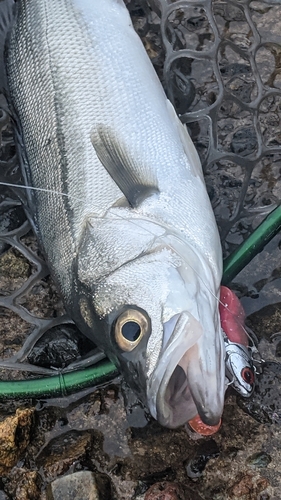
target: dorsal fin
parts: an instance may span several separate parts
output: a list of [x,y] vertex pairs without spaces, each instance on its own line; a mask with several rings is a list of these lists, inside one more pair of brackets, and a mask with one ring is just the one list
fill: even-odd
[[135,208],[145,199],[154,194],[159,192],[156,181],[153,177],[153,172],[151,171],[150,178],[146,177],[148,169],[141,169],[141,167],[133,157],[127,147],[117,140],[116,136],[110,128],[100,125],[91,133],[91,139],[93,146],[100,161],[111,177],[123,193],[131,206]]

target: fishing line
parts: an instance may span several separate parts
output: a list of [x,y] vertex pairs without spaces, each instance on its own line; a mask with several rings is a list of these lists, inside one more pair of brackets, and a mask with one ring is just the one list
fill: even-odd
[[68,194],[61,192],[49,189],[28,186],[20,184],[15,184],[11,183],[3,182],[0,181],[0,185],[16,188],[28,190],[33,190],[50,194],[56,194],[61,196],[68,197],[80,202],[82,201],[82,199],[74,197]]
[[[164,224],[148,218],[140,218],[134,219],[123,217],[119,214],[114,213],[114,217],[109,218],[111,221],[116,219],[117,220],[123,220],[130,223],[134,225],[139,229],[144,230],[153,236],[157,239],[165,238],[162,236],[158,236],[146,227],[144,227],[137,223],[141,221],[145,223],[149,222],[168,232],[177,240],[182,244],[187,245],[191,250],[193,254],[195,252],[186,241],[173,232],[172,233],[170,228]],[[81,202],[82,200],[66,193],[61,192],[49,189],[35,187],[15,184],[12,183],[0,182],[1,185],[28,190],[33,190],[50,194],[54,194],[62,196]],[[213,298],[235,318],[234,314],[229,310],[227,305],[222,302],[209,288],[208,286],[195,268],[185,259],[184,255],[182,255],[175,249],[169,245],[168,246],[171,251],[177,254],[180,259],[183,259],[187,266],[192,269],[197,276],[210,294]],[[242,328],[254,347],[257,348],[255,343],[243,324],[239,320],[239,324]],[[104,217],[98,217],[101,219],[107,219]]]
[[[124,217],[122,215],[114,213],[114,217],[110,217],[109,219],[103,216],[97,218],[107,220],[122,220],[126,222],[129,222],[134,225],[139,229],[144,230],[156,238],[161,238],[161,236],[158,236],[147,228],[137,223],[139,221],[146,223],[154,224],[155,225],[162,229],[164,229],[174,236],[179,242],[189,246],[187,242],[181,239],[175,234],[173,232],[171,233],[171,229],[163,223],[159,223],[152,219],[139,217],[135,219]],[[55,194],[69,198],[80,202],[85,201],[72,195],[65,193],[53,190],[42,188],[35,187],[3,182],[0,181],[0,185],[5,185],[9,187],[19,188],[21,189],[38,191],[47,193],[51,194]],[[185,260],[184,256],[182,256],[175,250],[178,256],[183,258]],[[195,271],[190,264],[186,261],[189,267]],[[105,212],[107,213],[113,208],[111,207]],[[208,291],[212,293],[208,288],[206,284],[204,283]],[[191,247],[192,252],[194,252]]]
[[64,375],[60,369],[58,372],[59,380],[61,395],[62,397],[66,397],[67,395],[67,389],[64,377]]

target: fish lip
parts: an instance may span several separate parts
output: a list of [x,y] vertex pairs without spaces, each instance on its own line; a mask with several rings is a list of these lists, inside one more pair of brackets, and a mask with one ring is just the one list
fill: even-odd
[[199,406],[198,411],[198,413],[200,417],[203,422],[204,423],[209,426],[216,426],[220,423],[221,419],[221,415],[213,414],[206,414],[206,412],[202,412],[201,408]]
[[[202,334],[202,328],[198,321],[189,312],[185,311],[178,316],[177,325],[169,341],[160,355],[156,368],[148,379],[147,388],[147,398],[150,411],[153,417],[162,425],[166,427],[174,428],[182,425],[195,416],[198,412],[197,408],[190,391],[187,377],[183,378],[184,370],[179,366],[182,359],[186,353],[198,340]],[[171,399],[173,399],[168,397],[171,384],[176,383],[173,377],[180,374],[183,382],[174,396],[174,401],[180,393],[185,397],[176,402],[177,407],[173,406]],[[187,325],[193,331],[188,335],[184,334],[187,329]]]
[[223,410],[224,404],[224,396],[226,388],[225,379],[225,354],[222,335],[218,335],[217,340],[221,349],[216,351],[216,355],[218,356],[216,370],[212,369],[208,369],[208,366],[205,366],[205,370],[204,379],[198,383],[200,372],[196,371],[198,368],[198,363],[194,362],[196,358],[196,352],[191,352],[201,347],[198,344],[191,349],[187,354],[187,376],[189,380],[191,393],[194,400],[200,417],[204,424],[215,426],[219,424]]

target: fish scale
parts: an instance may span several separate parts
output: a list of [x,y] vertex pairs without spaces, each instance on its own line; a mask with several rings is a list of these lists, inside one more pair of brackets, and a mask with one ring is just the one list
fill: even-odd
[[[20,0],[17,18],[8,43],[7,71],[10,95],[17,119],[26,182],[31,188],[29,194],[29,212],[34,221],[36,232],[54,277],[59,284],[66,309],[82,331],[96,342],[119,368],[148,405],[152,414],[164,425],[176,427],[199,413],[204,423],[212,425],[218,423],[222,412],[225,387],[223,339],[219,319],[218,298],[222,269],[221,247],[217,228],[204,182],[199,158],[186,130],[181,123],[165,94],[140,40],[133,29],[129,15],[123,3],[116,0],[66,0],[59,2],[52,0]],[[140,335],[135,342],[122,338],[124,313],[128,314],[128,323],[139,325]],[[47,189],[55,192],[41,193],[35,189]],[[177,386],[177,373],[181,373],[181,384]],[[177,409],[173,408],[173,401],[177,401]]]

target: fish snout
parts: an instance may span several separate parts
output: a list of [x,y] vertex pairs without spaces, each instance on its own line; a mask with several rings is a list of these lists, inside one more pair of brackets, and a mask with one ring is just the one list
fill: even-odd
[[207,425],[211,426],[215,426],[219,424],[223,412],[224,404],[224,397],[225,389],[224,382],[222,388],[216,385],[213,389],[209,386],[204,388],[206,389],[202,395],[202,383],[200,386],[200,390],[197,390],[196,384],[190,381],[190,390],[199,415],[202,421]]
[[222,409],[220,407],[209,409],[211,408],[201,408],[197,406],[198,412],[202,421],[207,425],[210,426],[217,426],[220,422],[222,413]]
[[[187,377],[191,394],[200,417],[206,425],[215,426],[219,424],[223,411],[224,405],[225,383],[224,347],[219,338],[217,349],[214,349],[213,357],[208,350],[200,354],[200,339],[198,343],[191,348],[186,354],[185,361],[187,368]],[[215,354],[215,359],[213,358]]]

